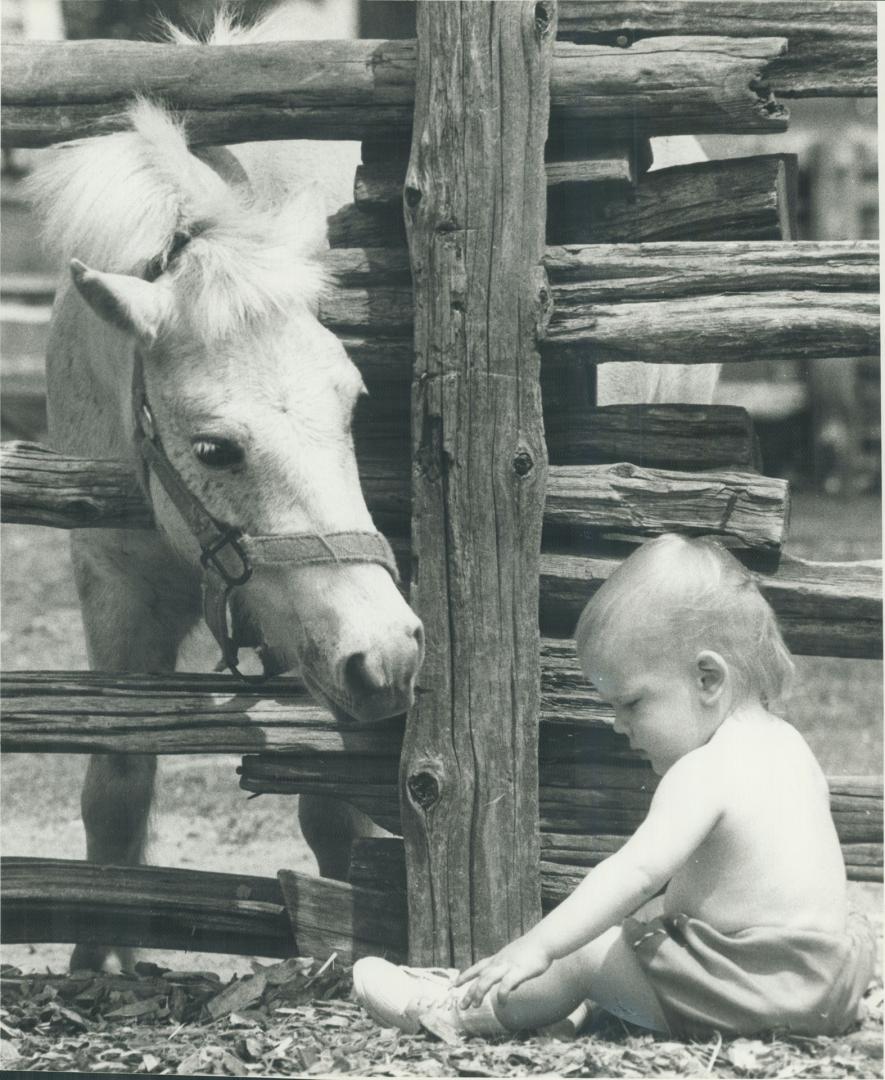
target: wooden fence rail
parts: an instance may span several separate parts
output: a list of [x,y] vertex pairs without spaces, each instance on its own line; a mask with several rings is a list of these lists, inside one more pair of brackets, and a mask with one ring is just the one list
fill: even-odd
[[[719,243],[677,242],[548,246],[543,260],[549,276],[552,313],[541,349],[544,366],[565,362],[594,363],[617,361],[741,363],[761,356],[773,360],[876,356],[880,349],[878,278],[879,245],[877,241],[777,242],[732,243],[726,252]],[[407,383],[412,366],[414,305],[405,249],[339,249],[329,254],[328,266],[339,282],[321,302],[320,321],[339,334],[346,348],[370,379]]]
[[[361,955],[382,955],[405,961],[406,922],[404,897],[284,870],[276,879],[174,868],[103,866],[78,861],[29,858],[0,859],[3,881],[1,908],[4,943],[62,942],[194,950],[269,957],[324,956],[337,951],[341,963],[350,963]],[[288,910],[297,923],[295,935]]]
[[[395,829],[399,819],[397,773],[403,728],[401,719],[374,726],[340,727],[311,699],[296,679],[276,678],[255,691],[223,675],[114,675],[89,672],[24,672],[4,675],[4,711],[0,745],[2,752],[108,752],[186,754],[212,752],[245,754],[241,784],[254,791],[345,793]],[[650,768],[611,727],[612,712],[581,675],[571,642],[542,640],[539,756],[542,823],[550,832],[625,832],[638,825],[657,780]],[[882,841],[882,784],[875,778],[837,777],[830,780],[832,808],[843,843],[874,843]]]
[[[749,472],[706,471],[702,473],[646,469],[626,463],[607,465],[552,466],[548,479],[544,520],[547,532],[647,536],[678,528],[688,532],[725,535],[750,548],[777,551],[783,542],[789,515],[788,483]],[[153,517],[133,470],[121,463],[68,458],[34,444],[12,443],[0,447],[0,493],[3,522],[70,528],[118,527],[153,528]],[[401,534],[407,532],[410,512],[409,458],[362,459],[361,482],[371,512],[388,528]]]
[[[746,241],[795,239],[796,155],[772,154],[743,158],[709,161],[657,170],[640,176],[634,188],[622,183],[605,185],[605,198],[587,193],[587,185],[562,186],[552,198],[548,179],[547,239],[551,243],[564,243],[591,238],[600,243],[688,240]],[[330,242],[333,247],[394,247],[405,243],[400,194],[395,188],[403,176],[388,181],[384,201],[364,199],[330,217]]]
[[[288,138],[403,140],[412,128],[417,44],[413,41],[339,40],[228,46],[179,45],[109,40],[2,46],[3,145],[37,147],[64,140],[120,130],[124,103],[135,93],[161,96],[171,107],[189,113],[189,138],[195,145]],[[785,131],[788,113],[765,90],[767,69],[787,50],[784,36],[753,39],[698,36],[645,38],[628,48],[560,42],[556,47],[550,84],[552,124],[591,127],[601,141],[672,133]]]
[[839,0],[765,0],[730,0],[726,5],[719,0],[593,0],[560,0],[558,38],[575,41],[624,46],[648,36],[707,34],[741,37],[785,36],[790,40],[787,55],[772,64],[766,74],[779,95],[786,97],[817,96],[874,96],[877,88],[876,3]]

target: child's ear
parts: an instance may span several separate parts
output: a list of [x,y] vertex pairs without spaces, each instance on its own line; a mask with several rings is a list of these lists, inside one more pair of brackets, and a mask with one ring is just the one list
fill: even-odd
[[724,690],[728,671],[728,667],[722,656],[716,652],[709,650],[704,650],[698,654],[696,663],[697,673],[697,684],[703,699],[706,703],[711,704],[719,699]]

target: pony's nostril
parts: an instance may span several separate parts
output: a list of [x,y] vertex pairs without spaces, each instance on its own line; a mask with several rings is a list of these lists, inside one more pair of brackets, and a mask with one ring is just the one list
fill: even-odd
[[355,653],[349,657],[345,664],[344,675],[347,688],[350,694],[358,699],[362,696],[382,689],[386,686],[384,678],[378,678],[384,674],[373,669],[374,665],[369,665],[366,653]]
[[420,663],[424,653],[424,633],[423,624],[419,621],[413,632],[413,637],[417,647],[417,653],[418,663]]

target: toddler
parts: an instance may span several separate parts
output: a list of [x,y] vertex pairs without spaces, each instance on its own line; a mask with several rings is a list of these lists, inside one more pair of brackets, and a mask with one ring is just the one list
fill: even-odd
[[[425,1012],[439,1011],[460,1032],[489,1035],[543,1027],[569,1016],[587,997],[631,1023],[680,1037],[717,1030],[739,1036],[776,1028],[809,1035],[840,1033],[857,1021],[860,998],[872,976],[875,944],[868,924],[848,912],[845,870],[822,771],[798,731],[770,711],[794,669],[770,608],[738,560],[714,542],[665,535],[643,545],[623,563],[588,603],[577,627],[577,648],[584,671],[615,711],[614,725],[662,776],[644,822],[619,851],[591,870],[575,892],[523,936],[455,977],[437,970],[398,967],[376,957],[359,960],[353,969],[356,997],[379,1023],[415,1033]],[[641,922],[634,913],[666,886],[662,916]]]

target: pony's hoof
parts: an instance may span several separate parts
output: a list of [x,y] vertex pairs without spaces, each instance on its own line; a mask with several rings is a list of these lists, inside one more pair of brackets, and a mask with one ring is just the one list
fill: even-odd
[[85,971],[103,972],[109,974],[119,974],[125,971],[131,971],[133,967],[133,954],[131,949],[122,949],[114,950],[104,947],[88,945],[77,945],[72,953],[69,968],[70,972]]

